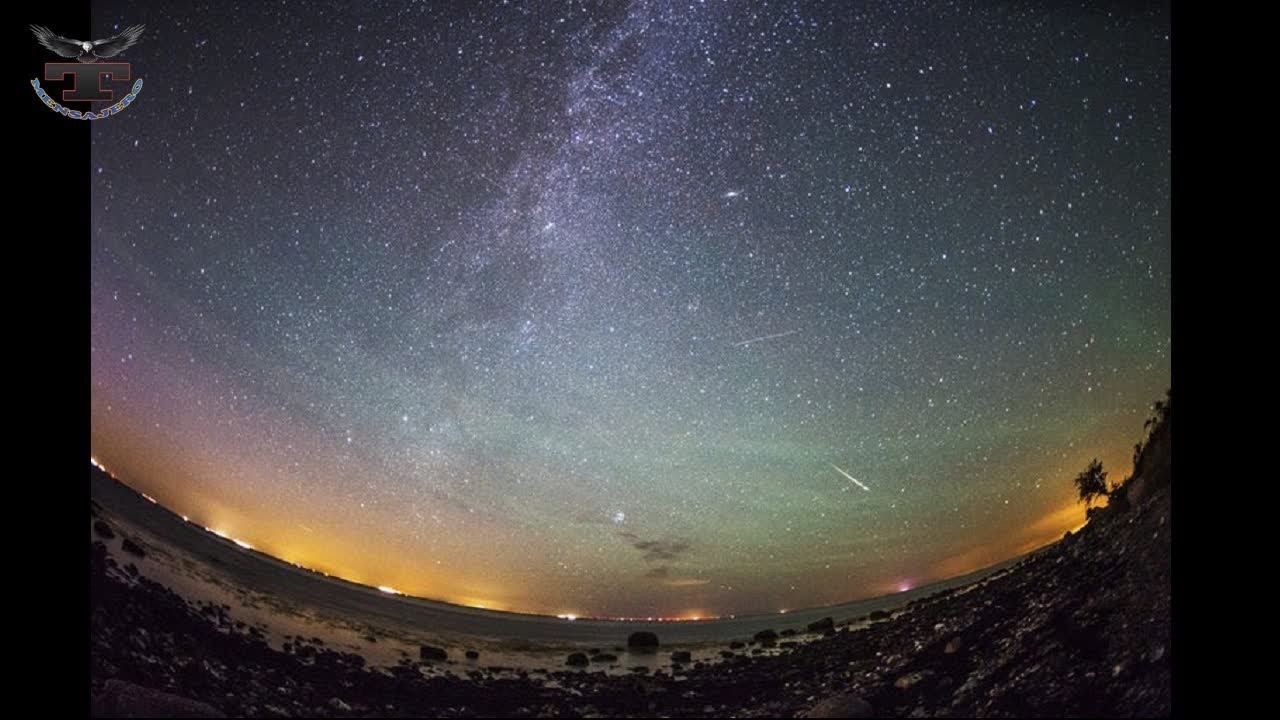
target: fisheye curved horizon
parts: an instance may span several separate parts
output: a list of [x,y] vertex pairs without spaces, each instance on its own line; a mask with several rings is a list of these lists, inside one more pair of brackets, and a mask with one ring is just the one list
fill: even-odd
[[[586,8],[418,6],[285,9],[257,5],[187,17],[159,7],[128,60],[148,72],[146,104],[92,125],[91,442],[94,463],[188,522],[273,558],[393,594],[499,611],[579,618],[717,618],[790,613],[914,590],[1026,555],[1086,521],[1072,478],[1095,457],[1119,480],[1129,472],[1151,403],[1170,387],[1169,92],[1167,12],[994,7],[688,4],[633,2]],[[311,40],[345,27],[342,42]],[[177,68],[218,68],[185,77]]]

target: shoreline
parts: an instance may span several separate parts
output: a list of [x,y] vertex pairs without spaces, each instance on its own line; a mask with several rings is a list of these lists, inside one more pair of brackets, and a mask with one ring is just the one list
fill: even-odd
[[141,556],[124,551],[127,527],[107,539],[96,529],[106,513],[93,518],[91,684],[97,716],[117,714],[124,708],[198,706],[198,714],[265,716],[595,716],[763,717],[888,715],[949,716],[1167,715],[1171,710],[1169,543],[1169,490],[1167,486],[1123,514],[1101,514],[1080,530],[979,581],[937,592],[854,624],[833,624],[811,637],[742,638],[679,656],[681,643],[662,634],[690,623],[671,623],[658,630],[662,646],[642,664],[639,653],[617,652],[625,638],[581,651],[584,667],[571,667],[563,654],[540,666],[507,665],[499,651],[480,647],[479,657],[463,659],[462,648],[434,646],[369,658],[368,646],[391,648],[393,641],[380,639],[364,648],[294,631],[274,640],[267,625],[241,619],[230,603],[194,602],[138,569],[149,561],[147,548],[134,544]]
[[387,593],[379,588],[300,566],[251,547],[245,547],[178,514],[114,476],[94,462],[91,496],[99,508],[165,546],[181,546],[195,556],[191,560],[240,569],[245,565],[262,564],[247,574],[260,581],[266,567],[313,581],[310,596],[324,595],[320,582],[383,602],[398,603],[436,615],[449,613],[488,620],[521,628],[521,637],[530,623],[552,623],[564,629],[565,641],[572,641],[581,627],[612,629],[618,633],[645,630],[682,636],[692,634],[680,626],[711,628],[701,639],[711,641],[726,637],[734,631],[714,632],[717,624],[740,624],[743,629],[790,625],[804,626],[829,614],[838,622],[852,620],[878,610],[891,610],[923,597],[974,583],[1003,571],[1054,543],[967,573],[912,587],[908,590],[830,604],[818,605],[775,613],[734,614],[703,618],[628,618],[577,616],[572,620],[556,615],[482,608],[400,593]]

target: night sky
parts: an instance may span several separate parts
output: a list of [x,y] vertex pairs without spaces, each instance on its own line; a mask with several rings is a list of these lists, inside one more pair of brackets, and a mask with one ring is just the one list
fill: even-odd
[[146,86],[126,113],[93,124],[92,437],[94,455],[115,474],[177,512],[277,556],[354,580],[453,602],[555,614],[702,616],[792,609],[878,595],[979,568],[1049,542],[1084,520],[1070,481],[1094,455],[1122,480],[1149,407],[1170,384],[1169,17],[1162,5],[1042,3],[463,3],[99,2],[92,28],[52,28],[63,35],[101,37],[142,22],[144,37],[123,55]]

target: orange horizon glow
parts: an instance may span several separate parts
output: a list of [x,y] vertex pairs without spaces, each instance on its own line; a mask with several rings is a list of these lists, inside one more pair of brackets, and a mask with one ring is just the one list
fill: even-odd
[[[416,579],[390,584],[370,579],[363,573],[349,571],[319,559],[307,560],[310,553],[293,545],[285,549],[275,542],[250,543],[226,530],[199,524],[187,515],[175,512],[149,495],[134,489],[143,498],[172,512],[183,520],[244,549],[255,551],[307,571],[340,580],[388,595],[498,612],[556,618],[568,621],[595,620],[630,622],[694,622],[736,617],[742,613],[716,614],[703,609],[683,611],[674,615],[618,615],[515,609],[505,603],[472,595],[439,594],[415,589],[404,591],[398,587],[420,588],[425,585]],[[898,578],[872,584],[870,594],[841,601],[807,606],[801,610],[833,606],[896,594],[963,576],[1039,549],[1059,540],[1066,531],[1076,531],[1085,524],[1085,507],[1079,503],[1071,503],[1043,516],[1014,535],[1008,541],[979,544],[937,563],[933,572],[905,580]],[[91,464],[114,479],[133,489],[105,466],[97,456],[90,456]],[[689,584],[703,585],[710,581],[699,579],[675,579],[664,584],[673,587]],[[776,612],[785,615],[798,610],[784,607]]]

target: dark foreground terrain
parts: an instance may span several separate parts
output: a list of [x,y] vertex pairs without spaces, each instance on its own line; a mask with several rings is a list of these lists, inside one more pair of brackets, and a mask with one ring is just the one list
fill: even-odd
[[722,664],[627,677],[581,672],[519,673],[476,669],[470,678],[424,677],[415,660],[390,669],[366,669],[363,657],[298,642],[287,653],[271,649],[253,627],[236,627],[217,606],[193,607],[169,590],[142,577],[130,583],[115,574],[130,575],[95,541],[92,568],[92,686],[95,714],[190,711],[233,715],[420,716],[500,715],[504,716],[627,715],[696,716],[858,716],[858,712],[890,716],[1163,715],[1171,712],[1170,584],[1170,491],[1166,486],[1126,511],[1097,518],[1080,531],[983,584],[914,602],[902,613],[859,630],[843,630],[775,657],[752,656],[748,645]]
[[[723,663],[674,663],[669,671],[642,668],[623,676],[576,668],[548,671],[477,667],[460,676],[422,672],[437,660],[431,648],[390,668],[369,668],[361,655],[327,649],[322,642],[295,638],[283,651],[271,648],[260,629],[233,621],[223,606],[191,603],[136,571],[122,554],[123,568],[100,539],[93,542],[91,577],[91,693],[95,715],[172,716],[226,715],[363,717],[368,716],[738,716],[742,717],[985,716],[1158,716],[1172,713],[1170,626],[1171,443],[1167,416],[1141,447],[1134,477],[1078,532],[977,583],[916,600],[895,614],[875,613],[869,626],[818,627],[826,636],[808,643],[790,643],[780,622],[778,638],[745,639],[725,648]],[[778,656],[762,652],[776,644],[784,649]]]

